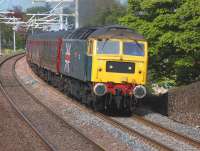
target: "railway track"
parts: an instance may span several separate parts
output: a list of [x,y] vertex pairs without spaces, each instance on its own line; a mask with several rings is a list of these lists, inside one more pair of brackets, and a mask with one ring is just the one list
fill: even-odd
[[[3,87],[2,82],[0,78],[0,90],[6,99],[11,105],[13,108],[20,116],[33,130],[43,141],[48,147],[49,145],[50,150],[55,151],[56,151],[48,141],[43,137],[42,136],[38,130],[36,129],[35,128],[24,114],[18,109],[13,100],[8,94],[4,88],[4,85]],[[6,61],[13,59],[15,59],[15,57],[19,57],[16,59],[23,57],[21,56],[25,56],[22,54],[17,54],[9,57],[7,57],[3,59],[2,60],[0,63],[0,68],[1,70],[1,66],[5,63],[6,63]]]
[[[131,136],[134,136],[138,138],[144,142],[146,144],[158,150],[169,151],[175,150],[174,148],[170,147],[167,145],[148,136],[143,134],[121,122],[120,122],[114,118],[98,112],[95,112],[91,109],[86,108],[88,107],[83,107],[79,102],[75,101],[73,101],[79,108],[83,108],[85,112],[89,112],[89,113],[93,114],[103,120],[124,132],[128,133],[130,137]],[[128,119],[132,119],[137,121],[138,122],[142,124],[140,125],[145,125],[152,128],[153,129],[155,129],[159,131],[164,135],[168,135],[187,144],[192,146],[198,150],[200,150],[200,144],[198,141],[188,137],[182,134],[176,132],[170,129],[162,127],[162,126],[156,123],[154,123],[142,117],[137,115],[133,115],[133,116],[128,118]]]
[[[110,117],[100,113],[93,113],[97,116],[105,120],[109,123],[116,127],[117,127],[123,131],[127,132],[130,136],[135,136],[141,139],[147,144],[159,150],[176,150],[176,149],[167,144],[166,144],[161,141],[159,141],[145,134],[141,133],[133,128],[132,128],[124,123],[117,120],[117,118]],[[200,142],[196,140],[184,135],[174,131],[174,130],[166,128],[158,124],[148,120],[140,116],[134,114],[133,116],[129,118],[130,120],[130,118],[138,122],[139,123],[141,123],[141,126],[145,125],[152,128],[153,129],[158,131],[164,135],[172,137],[177,140],[191,146],[196,150],[200,150]]]
[[[9,102],[15,110],[22,118],[37,134],[43,141],[43,143],[44,141],[46,145],[50,147],[49,148],[53,151],[56,151],[56,149],[48,142],[46,138],[44,138],[41,134],[34,126],[29,120],[19,109],[16,105],[13,100],[8,94],[2,83],[1,79],[0,81],[0,90],[5,97]],[[0,63],[0,69],[1,67],[4,63],[7,63],[5,62],[12,59],[16,60],[16,61],[20,58],[24,56],[23,54],[19,55],[21,54],[17,55],[19,54],[12,56],[7,58]],[[17,58],[15,59],[15,57],[19,57]]]
[[[174,150],[174,148],[167,146],[169,145],[164,144],[161,142],[152,138],[147,135],[145,135],[132,128],[131,128],[125,124],[122,123],[113,118],[97,112],[92,111],[92,110],[85,107],[78,102],[74,101],[72,102],[76,104],[76,106],[82,109],[84,109],[84,112],[88,112],[96,116],[104,121],[105,121],[114,127],[115,127],[126,133],[130,136],[136,137],[138,138],[146,144],[147,144],[153,148],[154,148],[157,150]],[[147,121],[147,120],[141,117],[134,115],[128,119],[132,119],[136,121],[142,125],[145,125],[152,128],[153,129],[155,129],[159,131],[164,135],[168,135],[177,139],[198,149],[200,149],[199,142],[181,134],[179,134],[175,132],[172,130],[161,127],[159,124],[153,123],[151,121]],[[41,102],[40,101],[35,98],[38,103],[40,103],[42,106],[47,107],[43,104],[42,105]],[[28,94],[29,92],[25,89],[27,88],[23,88]],[[50,110],[49,108],[46,109]],[[30,95],[32,95],[31,93]],[[34,97],[33,95],[32,97]],[[14,70],[13,71],[14,73]]]
[[200,142],[196,140],[184,135],[174,131],[174,130],[164,127],[161,125],[157,123],[151,121],[135,114],[136,115],[134,115],[131,117],[132,119],[142,123],[145,125],[146,125],[154,129],[156,129],[161,132],[173,137],[186,143],[199,149],[200,151]]
[[108,116],[98,112],[96,112],[89,108],[85,107],[75,100],[73,101],[77,106],[78,107],[82,109],[86,112],[88,112],[96,116],[104,121],[105,121],[115,127],[128,134],[129,134],[129,136],[137,137],[138,138],[146,144],[147,144],[153,148],[156,148],[154,149],[165,151],[169,151],[174,150],[170,148],[155,140],[147,136],[142,134],[131,128],[115,120]]
[[167,146],[166,146],[159,142],[149,137],[148,136],[138,132],[135,130],[117,121],[110,117],[106,116],[103,114],[99,113],[95,113],[98,117],[105,120],[109,123],[118,128],[127,133],[131,136],[135,136],[139,138],[144,142],[150,146],[156,149],[164,151],[168,151],[173,150]]
[[[3,117],[0,121],[6,124],[6,128],[2,127],[1,126],[1,130],[3,129],[3,131],[1,131],[1,137],[3,138],[4,143],[0,145],[2,149],[6,151],[7,150],[26,150],[27,147],[30,151],[34,148],[45,150],[53,150],[48,144],[48,142],[46,142],[40,137],[35,129],[29,125],[29,121],[20,113],[16,107],[16,106],[10,97],[6,92],[2,84],[1,78],[0,80],[0,91],[1,99],[0,97],[1,103],[1,108],[2,112],[1,113],[5,118]],[[0,59],[0,69],[1,71],[1,67],[5,62],[18,56],[23,56],[23,53],[19,53],[9,56],[2,56]],[[9,120],[9,123],[5,122]],[[21,136],[25,136],[22,139]],[[31,144],[28,143],[32,142],[31,143]]]
[[[60,140],[62,139],[57,140],[49,135],[51,134],[47,132],[48,130],[45,131],[46,128],[51,127],[48,125],[52,125],[52,123],[56,123],[59,127],[48,129],[60,133],[62,129],[63,135],[61,138],[66,138],[68,134],[64,134],[67,129],[71,135],[76,133],[77,137],[78,137],[83,141],[82,145],[84,143],[88,144],[88,148],[81,149],[84,150],[104,150],[103,147],[102,147],[97,144],[90,138],[84,135],[78,130],[72,127],[68,124],[61,118],[44,105],[36,98],[25,89],[16,78],[15,67],[16,62],[25,55],[17,55],[6,59],[0,64],[0,71],[2,70],[2,66],[3,66],[9,70],[8,77],[3,76],[5,75],[0,75],[0,89],[6,98],[12,106],[23,119],[37,134],[46,144],[53,151],[71,150],[73,149],[69,149],[65,141]],[[43,124],[46,122],[49,122],[47,126],[42,128],[41,127],[38,123]],[[44,115],[48,115],[49,118],[50,116],[51,121],[45,121],[44,116]],[[28,97],[29,103],[29,104],[24,103]],[[35,112],[37,109],[40,114],[36,115]],[[30,110],[26,109],[27,105],[29,105]],[[41,116],[41,119],[44,121],[39,121]],[[24,100],[24,102],[20,100],[20,99]],[[33,110],[30,108],[36,108]],[[60,128],[58,129],[56,131],[56,128]],[[6,79],[7,80],[3,80],[1,79]],[[9,67],[12,66],[11,68]],[[15,91],[16,93],[13,92]],[[45,132],[42,131],[44,130]]]

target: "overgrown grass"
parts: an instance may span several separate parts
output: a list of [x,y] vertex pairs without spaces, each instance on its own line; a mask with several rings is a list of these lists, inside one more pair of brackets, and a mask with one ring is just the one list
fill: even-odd
[[2,53],[2,55],[6,56],[9,55],[15,54],[18,53],[26,51],[23,49],[17,49],[15,53],[13,49],[4,49]]

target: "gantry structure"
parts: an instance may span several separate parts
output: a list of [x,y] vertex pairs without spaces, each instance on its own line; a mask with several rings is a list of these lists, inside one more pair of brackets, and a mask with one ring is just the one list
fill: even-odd
[[[79,5],[78,7],[79,1],[80,0],[33,0],[33,3],[41,2],[45,2],[54,3],[55,7],[48,12],[44,13],[30,14],[25,14],[27,15],[29,19],[26,21],[24,21],[20,18],[15,17],[15,12],[0,11],[0,23],[1,23],[12,26],[13,32],[13,47],[14,53],[16,50],[16,31],[20,28],[24,29],[25,32],[31,31],[33,33],[35,29],[39,29],[45,31],[52,30],[51,27],[56,26],[57,28],[57,30],[64,30],[62,29],[68,30],[74,27],[77,28],[79,27],[78,18],[79,14],[78,13]],[[64,14],[63,11],[63,5],[67,2],[74,2],[75,4],[75,9],[74,13],[68,14]],[[71,24],[69,24],[68,19],[70,17],[75,17],[75,25]],[[1,54],[1,30],[0,28],[0,56]]]

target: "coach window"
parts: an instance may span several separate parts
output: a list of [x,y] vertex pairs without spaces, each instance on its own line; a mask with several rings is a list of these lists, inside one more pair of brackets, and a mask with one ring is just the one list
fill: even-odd
[[92,55],[93,53],[93,40],[89,40],[88,45],[88,55]]

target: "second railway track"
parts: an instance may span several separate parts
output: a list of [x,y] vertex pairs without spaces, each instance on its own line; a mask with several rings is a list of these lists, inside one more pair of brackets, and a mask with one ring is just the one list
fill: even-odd
[[157,123],[151,121],[135,114],[136,115],[134,115],[131,117],[132,119],[137,121],[143,123],[143,124],[155,129],[159,130],[161,132],[171,136],[175,138],[191,145],[195,147],[200,150],[200,141],[194,139],[180,133],[174,131],[174,130],[164,127],[161,125]]
[[[85,107],[78,102],[74,101],[75,104],[80,108],[84,108],[85,112],[88,112],[107,122],[108,123],[130,135],[130,136],[134,136],[140,139],[146,144],[155,148],[158,150],[188,150],[186,149],[181,149],[183,148],[177,149],[175,148],[178,148],[174,146],[174,148],[170,145],[161,141],[159,141],[156,139],[152,137],[147,134],[144,134],[128,126],[124,123],[119,121],[118,118],[108,116],[98,112],[94,112],[94,111]],[[200,150],[200,146],[199,141],[196,140],[186,136],[180,133],[174,131],[174,130],[163,127],[160,125],[156,123],[154,123],[142,117],[135,114],[134,115],[128,118],[124,118],[122,119],[129,120],[134,120],[141,124],[141,128],[144,125],[150,127],[155,130],[158,131],[163,134],[164,137],[166,135],[172,137],[178,141],[185,143],[185,144],[190,146],[194,149],[190,149],[196,151]]]
[[[134,136],[138,138],[144,142],[144,143],[149,145],[158,150],[188,150],[186,149],[181,149],[183,148],[177,149],[177,146],[171,147],[173,145],[170,145],[160,140],[155,139],[155,138],[141,132],[133,128],[129,125],[129,126],[117,119],[119,118],[115,117],[111,117],[104,114],[98,112],[94,112],[93,110],[86,108],[88,107],[83,107],[79,102],[75,101],[74,102],[78,107],[83,108],[84,108],[85,112],[89,112],[94,115],[112,125],[125,132],[129,134],[129,136]],[[145,125],[146,126],[158,131],[163,134],[163,138],[164,136],[168,136],[172,137],[178,141],[182,142],[184,144],[191,146],[193,149],[190,150],[196,151],[200,150],[200,145],[199,141],[198,141],[180,133],[174,131],[174,130],[167,128],[161,126],[160,124],[152,122],[142,117],[135,114],[133,114],[133,116],[126,118],[121,117],[122,119],[127,120],[133,120],[139,123],[140,123],[141,127]]]

